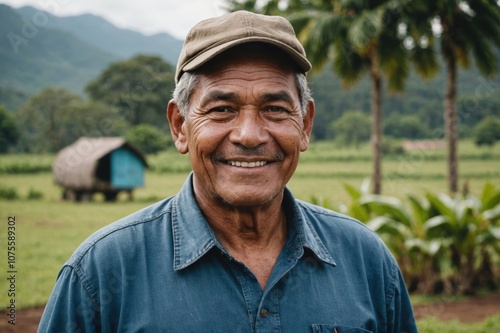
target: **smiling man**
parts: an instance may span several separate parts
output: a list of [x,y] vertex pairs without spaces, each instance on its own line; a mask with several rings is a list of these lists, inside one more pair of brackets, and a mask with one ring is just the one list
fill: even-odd
[[180,153],[189,154],[193,171],[178,194],[112,224],[94,234],[78,248],[62,269],[38,330],[42,332],[386,332],[416,332],[413,314],[404,282],[394,259],[377,236],[360,223],[347,217],[295,199],[286,186],[297,166],[300,153],[308,148],[315,111],[305,75],[310,69],[310,64],[289,23],[284,18],[258,15],[242,11],[201,22],[192,29],[186,40],[177,65],[176,89],[166,111],[175,145]]

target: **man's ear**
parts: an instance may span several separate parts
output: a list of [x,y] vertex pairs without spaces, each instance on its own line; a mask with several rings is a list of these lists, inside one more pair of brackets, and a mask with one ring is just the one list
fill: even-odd
[[170,127],[171,134],[175,145],[178,151],[182,154],[186,154],[188,151],[187,139],[186,138],[184,126],[184,117],[182,116],[178,107],[174,100],[170,100],[167,107],[166,113],[167,117]]
[[312,132],[313,123],[315,114],[315,107],[314,102],[311,98],[308,102],[308,107],[306,115],[304,115],[303,120],[303,126],[301,142],[300,147],[300,151],[303,152],[307,150]]

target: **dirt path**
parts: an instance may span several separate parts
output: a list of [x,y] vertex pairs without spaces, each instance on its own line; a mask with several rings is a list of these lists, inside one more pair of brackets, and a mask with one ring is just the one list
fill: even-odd
[[478,297],[457,301],[450,298],[443,298],[442,302],[437,302],[429,305],[415,306],[414,309],[415,315],[417,319],[429,316],[435,316],[443,320],[458,319],[464,322],[468,322],[481,321],[490,316],[500,314],[500,292],[496,292],[482,297]]
[[[458,301],[449,298],[445,298],[441,301],[428,305],[415,306],[415,314],[417,319],[429,316],[436,316],[443,320],[458,319],[465,322],[481,321],[487,317],[500,313],[500,291],[487,296],[474,298]],[[44,307],[37,307],[18,311],[16,314],[16,325],[14,326],[7,323],[8,317],[5,311],[0,311],[0,332],[5,333],[35,333]]]

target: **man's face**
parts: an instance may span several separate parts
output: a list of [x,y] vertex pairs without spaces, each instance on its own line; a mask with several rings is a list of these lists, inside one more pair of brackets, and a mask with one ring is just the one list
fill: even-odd
[[190,100],[190,109],[180,128],[180,136],[175,140],[178,150],[182,153],[189,152],[194,174],[194,185],[197,198],[209,202],[239,207],[254,207],[264,205],[276,200],[281,200],[283,190],[296,168],[300,152],[306,150],[308,146],[314,112],[312,100],[307,115],[303,117],[300,108],[299,96],[291,66],[282,61],[269,60],[277,58],[268,54],[262,55],[254,54],[250,57],[240,53],[235,53],[230,56],[221,57],[207,70],[203,72]]

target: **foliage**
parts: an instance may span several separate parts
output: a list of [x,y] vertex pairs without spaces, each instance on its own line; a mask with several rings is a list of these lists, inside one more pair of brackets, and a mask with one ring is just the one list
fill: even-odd
[[478,123],[475,127],[473,131],[473,136],[475,144],[479,146],[484,145],[493,146],[496,141],[500,141],[500,118],[494,117],[487,117]]
[[0,105],[2,105],[8,110],[12,111],[16,111],[25,103],[29,96],[23,91],[16,89],[8,87],[4,87],[0,86]]
[[6,153],[9,149],[9,148],[13,146],[18,142],[19,132],[15,123],[14,117],[2,106],[0,104],[0,153]]
[[354,146],[358,149],[361,142],[367,142],[370,138],[370,120],[369,115],[367,115],[361,111],[353,110],[355,111],[347,111],[336,121],[331,124],[331,129],[333,137],[342,144],[349,146]]
[[469,194],[452,196],[445,194],[426,193],[425,198],[421,200],[412,195],[408,195],[409,209],[396,197],[367,194],[365,183],[360,191],[348,185],[344,186],[352,198],[351,205],[343,208],[346,213],[366,223],[368,227],[377,232],[391,250],[397,259],[410,291],[425,293],[447,292],[457,294],[472,294],[483,288],[496,289],[500,287],[500,273],[498,269],[500,261],[500,189],[488,182],[484,185],[480,198]]
[[397,138],[416,139],[421,139],[430,137],[430,132],[427,127],[423,124],[421,120],[418,116],[410,115],[394,115],[387,118],[384,122],[384,134],[391,137]]
[[[496,47],[500,47],[500,4],[494,0],[470,0],[466,2],[459,0],[439,0],[423,5],[418,1],[407,7],[409,13],[421,21],[414,22],[416,27],[423,27],[425,37],[432,42],[439,37],[440,50],[446,69],[447,77],[444,98],[444,115],[448,157],[449,191],[453,193],[458,191],[458,174],[457,145],[458,129],[457,124],[458,114],[456,106],[457,80],[458,66],[470,67],[471,60],[475,59],[477,67],[484,76],[491,77],[498,72],[497,61],[494,51]],[[432,28],[438,22],[440,27],[440,32],[437,37]],[[436,58],[433,48],[426,60],[431,61]]]
[[115,109],[103,104],[84,102],[80,97],[61,88],[56,89],[46,88],[36,95],[30,98],[20,111],[18,117],[19,124],[22,134],[19,150],[33,152],[55,152],[72,143],[82,136],[96,137],[105,136],[114,136],[123,133],[126,123],[120,118]]
[[23,155],[14,154],[6,155],[0,163],[0,174],[31,174],[45,172],[49,172],[52,170],[53,156],[48,157],[37,154],[38,155],[33,154],[29,156]]
[[38,200],[43,199],[43,192],[42,192],[31,187],[30,188],[26,198],[29,200]]
[[93,81],[87,85],[86,90],[92,100],[101,102],[118,109],[121,117],[134,126],[143,123],[158,126],[158,124],[166,124],[165,111],[170,93],[174,87],[174,68],[157,56],[139,55],[128,60],[114,63],[110,65]]
[[23,133],[21,145],[28,151],[55,151],[60,149],[65,146],[64,139],[65,133],[64,120],[69,118],[67,114],[70,105],[81,101],[80,97],[61,88],[58,89],[46,88],[36,95],[30,98],[20,111],[19,116],[20,127]]
[[127,140],[128,140],[137,147],[143,152],[147,154],[156,153],[167,148],[172,145],[172,140],[169,134],[161,131],[156,127],[146,124],[140,124],[129,129],[125,136]]
[[19,198],[19,196],[16,189],[12,187],[6,187],[2,185],[0,185],[0,201],[1,199],[8,200],[15,200]]
[[397,156],[405,154],[405,151],[403,146],[402,145],[401,141],[395,139],[388,137],[390,138],[385,138],[382,142],[382,151],[384,155],[388,155]]

